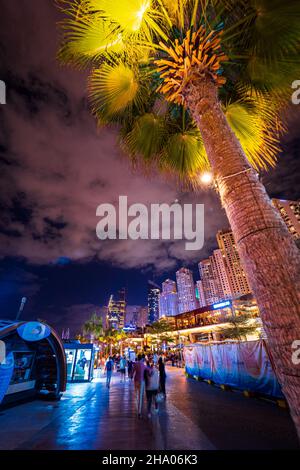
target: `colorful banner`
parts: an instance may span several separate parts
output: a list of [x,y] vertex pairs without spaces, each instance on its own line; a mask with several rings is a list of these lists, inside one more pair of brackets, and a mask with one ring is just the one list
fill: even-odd
[[209,379],[218,384],[225,384],[237,389],[255,391],[265,395],[276,397],[283,397],[281,389],[274,372],[263,341],[251,341],[247,342],[240,342],[202,345],[198,344],[191,345],[184,348],[184,355],[187,373],[193,376],[199,377],[203,379]]

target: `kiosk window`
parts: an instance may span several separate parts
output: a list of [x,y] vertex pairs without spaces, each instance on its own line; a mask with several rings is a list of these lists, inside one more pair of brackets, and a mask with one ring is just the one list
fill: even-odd
[[72,378],[74,366],[75,358],[76,354],[76,350],[74,349],[65,349],[67,366],[67,376],[68,380],[71,380]]
[[91,350],[78,349],[77,353],[75,369],[74,376],[74,380],[89,380],[89,375],[91,360]]
[[14,369],[12,378],[10,383],[13,384],[29,381],[34,358],[34,352],[14,352]]

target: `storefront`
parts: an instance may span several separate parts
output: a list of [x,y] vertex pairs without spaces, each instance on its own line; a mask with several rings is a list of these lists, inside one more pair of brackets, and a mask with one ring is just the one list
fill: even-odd
[[0,343],[1,347],[0,368],[0,404],[3,405],[28,398],[46,396],[50,399],[60,399],[62,393],[66,388],[66,362],[62,343],[54,330],[47,324],[35,321],[31,322],[26,322],[22,321],[16,322],[0,320]]
[[67,370],[67,382],[80,382],[91,381],[93,377],[94,361],[94,348],[92,344],[83,344],[73,341],[75,342],[65,343],[64,346],[66,358]]

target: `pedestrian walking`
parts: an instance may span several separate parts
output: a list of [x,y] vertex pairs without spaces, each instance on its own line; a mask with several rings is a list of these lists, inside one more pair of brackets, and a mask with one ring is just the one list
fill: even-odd
[[149,363],[145,371],[145,382],[146,388],[147,406],[147,410],[148,418],[151,418],[151,412],[152,404],[154,403],[155,412],[158,412],[158,404],[156,400],[156,397],[158,393],[160,381],[159,380],[159,371],[153,363]]
[[125,356],[122,356],[120,360],[120,365],[119,369],[121,376],[121,382],[125,382],[126,376],[126,368],[127,362]]
[[130,359],[129,359],[127,364],[128,372],[128,377],[131,381],[133,378],[133,361]]
[[144,362],[144,356],[140,354],[139,354],[137,359],[139,359],[134,363],[133,372],[134,384],[135,390],[135,394],[136,402],[138,417],[142,417],[142,410],[144,397],[145,385],[145,374],[146,366]]
[[159,378],[160,386],[159,388],[161,393],[163,393],[163,394],[166,399],[166,388],[165,390],[166,378],[165,365],[162,357],[160,357],[158,361],[159,374]]
[[109,357],[105,365],[106,379],[106,384],[107,388],[110,388],[111,379],[113,371],[114,363],[112,357]]

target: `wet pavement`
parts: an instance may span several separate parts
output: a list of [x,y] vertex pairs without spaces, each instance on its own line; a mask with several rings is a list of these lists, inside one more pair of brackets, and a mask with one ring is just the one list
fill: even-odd
[[181,369],[167,368],[167,390],[168,396],[165,404],[160,405],[160,413],[148,419],[145,411],[142,419],[136,418],[133,386],[131,382],[120,383],[118,375],[113,376],[111,390],[106,389],[104,377],[87,384],[70,384],[67,391],[59,402],[33,401],[0,411],[0,449],[69,450],[126,449],[160,450],[171,449],[201,450],[220,449],[294,449],[299,447],[295,431],[287,410],[282,409],[272,403],[252,398],[248,399],[238,392],[228,392],[201,382],[186,378]]

